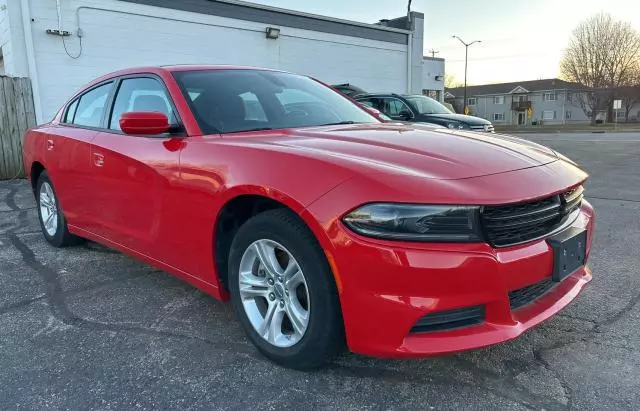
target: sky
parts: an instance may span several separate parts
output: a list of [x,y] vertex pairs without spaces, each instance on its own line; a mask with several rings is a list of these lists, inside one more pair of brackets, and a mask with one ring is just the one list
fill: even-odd
[[[551,78],[559,76],[559,62],[574,27],[586,18],[603,11],[611,14],[617,19],[629,22],[640,31],[640,0],[532,0],[515,2],[511,0],[413,0],[412,10],[425,13],[425,30],[424,55],[431,55],[430,50],[434,49],[440,52],[435,55],[446,59],[446,73],[453,75],[457,82],[464,81],[464,46],[451,36],[456,35],[468,43],[478,39],[483,42],[469,47],[468,84],[483,84]],[[398,17],[406,14],[407,0],[322,0],[318,1],[300,0],[251,0],[252,2],[316,14],[369,23],[375,23],[381,19]]]

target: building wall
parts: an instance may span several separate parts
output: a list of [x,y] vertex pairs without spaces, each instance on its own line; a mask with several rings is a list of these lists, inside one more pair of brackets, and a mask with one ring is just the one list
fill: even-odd
[[10,25],[6,0],[0,0],[0,74],[5,74],[5,63],[6,59],[10,59],[11,49],[11,43]]
[[[411,38],[411,83],[407,88],[407,92],[411,94],[421,94],[423,87],[422,83],[423,71],[423,60],[424,28],[424,15],[421,13],[411,12],[412,29]],[[382,90],[379,88],[372,88],[372,90]]]
[[[280,38],[276,40],[265,39],[265,29],[269,24],[113,0],[61,0],[63,29],[71,32],[72,36],[63,38],[46,34],[44,30],[58,28],[56,1],[30,1],[31,25],[43,117],[37,121],[48,121],[60,106],[74,91],[96,77],[121,68],[146,65],[181,64],[228,64],[257,66],[282,69],[312,76],[329,83],[351,82],[365,89],[406,92],[408,87],[407,74],[407,45],[399,43],[277,25],[281,29]],[[82,31],[82,51],[77,33],[79,27]]]
[[24,35],[22,23],[22,17],[20,0],[0,0],[0,31],[0,47],[2,47],[4,69],[6,75],[26,77],[29,76],[27,61],[25,50]]
[[422,76],[422,89],[425,90],[439,91],[440,101],[444,101],[444,87],[445,65],[445,60],[441,58],[423,57]]

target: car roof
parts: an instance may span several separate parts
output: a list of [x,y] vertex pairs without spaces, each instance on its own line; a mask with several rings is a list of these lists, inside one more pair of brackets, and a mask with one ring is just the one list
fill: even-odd
[[389,96],[398,97],[405,97],[407,96],[400,94],[391,92],[381,93],[367,93],[357,94],[355,97],[359,98],[364,97],[385,97]]
[[192,71],[215,70],[255,70],[266,71],[285,72],[285,71],[267,68],[247,66],[229,65],[212,65],[190,64],[184,64],[180,65],[146,66],[127,68],[108,73],[92,81],[81,89],[84,90],[109,79],[122,76],[136,74],[152,74],[161,75],[162,73]]
[[360,93],[362,94],[357,94],[351,97],[358,99],[360,98],[377,97],[397,97],[406,99],[414,97],[425,97],[430,98],[432,97],[422,95],[420,94],[408,94],[388,93]]
[[159,68],[172,72],[179,71],[190,71],[213,70],[252,70],[269,71],[273,71],[284,72],[283,70],[279,70],[275,69],[259,67],[250,66],[230,65],[212,65],[190,64],[182,64],[178,65],[168,65],[160,66]]

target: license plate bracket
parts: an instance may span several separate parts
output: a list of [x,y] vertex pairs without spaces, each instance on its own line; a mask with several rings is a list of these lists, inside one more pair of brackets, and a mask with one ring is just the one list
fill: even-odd
[[585,264],[586,252],[587,233],[585,229],[576,227],[571,227],[546,240],[553,249],[554,259],[552,278],[555,282],[560,282],[580,268]]

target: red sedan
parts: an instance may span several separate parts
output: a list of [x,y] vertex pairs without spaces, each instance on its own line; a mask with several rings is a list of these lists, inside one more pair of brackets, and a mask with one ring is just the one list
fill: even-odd
[[53,246],[62,247],[87,239],[109,246],[178,276],[220,300],[230,299],[249,338],[265,356],[283,365],[303,369],[329,362],[346,344],[353,352],[382,357],[417,357],[470,349],[510,340],[553,315],[569,304],[592,278],[586,264],[593,235],[594,211],[582,195],[586,173],[570,160],[547,148],[512,137],[381,122],[360,106],[312,78],[277,71],[236,67],[176,66],[124,70],[101,77],[73,96],[50,122],[29,131],[24,140],[24,161],[36,196],[43,235]]

